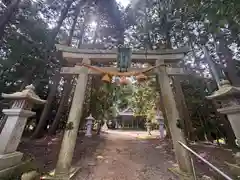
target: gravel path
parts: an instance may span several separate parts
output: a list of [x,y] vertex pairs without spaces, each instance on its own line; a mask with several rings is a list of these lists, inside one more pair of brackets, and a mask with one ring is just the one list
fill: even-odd
[[93,156],[82,159],[76,164],[80,165],[82,168],[80,172],[76,175],[75,180],[173,180],[177,179],[167,168],[174,166],[173,157],[171,153],[166,153],[167,149],[167,144],[161,144],[159,147],[159,139],[145,140],[134,137],[135,132],[131,133],[134,134],[131,136],[125,133],[114,133],[110,131],[108,134],[103,135],[104,140],[97,148]]
[[[174,155],[171,142],[163,141],[162,142],[158,139],[147,140],[141,137],[146,137],[147,133],[143,131],[131,131],[109,130],[107,134],[102,133],[101,137],[95,135],[91,138],[84,137],[84,132],[79,133],[77,140],[72,164],[81,167],[79,173],[75,176],[75,180],[156,180],[172,180],[176,179],[171,172],[168,171],[168,168],[176,165],[174,159]],[[62,134],[50,137],[46,137],[36,140],[23,140],[17,149],[24,153],[25,158],[33,157],[35,160],[35,165],[42,174],[53,170],[56,166],[59,150],[61,144]],[[212,163],[226,173],[230,175],[231,173],[224,162],[234,163],[233,151],[225,148],[212,145],[208,145],[201,143],[197,143],[190,146],[200,155]],[[199,175],[215,176],[220,180],[221,178],[203,163],[193,157],[196,170]],[[154,130],[152,133],[152,137],[158,136],[159,132]]]

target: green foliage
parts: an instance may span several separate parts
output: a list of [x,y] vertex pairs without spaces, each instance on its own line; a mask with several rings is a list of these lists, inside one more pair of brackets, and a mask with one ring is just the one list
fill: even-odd
[[41,92],[40,96],[44,96],[44,92],[45,88],[43,88],[49,81],[47,76],[43,73],[47,70],[45,69],[52,65],[43,61],[44,54],[45,44],[48,38],[48,31],[47,24],[40,18],[38,13],[33,3],[26,3],[21,12],[17,13],[15,22],[13,22],[12,29],[8,30],[4,37],[4,41],[1,43],[0,50],[1,51],[0,56],[0,92],[11,92],[18,91],[22,84],[30,84],[40,80],[41,78],[41,82],[37,88],[41,88],[42,94]]
[[153,121],[155,117],[156,113],[156,104],[158,100],[159,102],[159,98],[158,94],[153,86],[155,84],[154,81],[149,80],[141,83],[138,83],[134,85],[134,89],[130,103],[130,104],[134,111],[135,116],[139,116],[146,117],[147,120],[149,121]]
[[194,77],[188,77],[188,78],[181,82],[181,83],[185,97],[185,98],[188,108],[189,113],[192,121],[192,125],[194,129],[195,133],[195,134],[199,139],[204,140],[204,136],[206,135],[207,137],[211,139],[212,134],[223,137],[226,132],[227,131],[222,128],[222,124],[219,123],[219,118],[215,111],[215,108],[211,102],[211,101],[206,100],[206,96],[210,95],[212,92],[212,90],[208,89],[213,82],[210,80],[198,79]]
[[98,89],[94,89],[93,92],[92,97],[93,95],[93,99],[95,99],[95,113],[97,114],[94,114],[97,119],[103,119],[105,116],[112,115],[112,114],[114,110],[113,106],[115,97],[114,92],[116,85],[111,83],[103,83]]

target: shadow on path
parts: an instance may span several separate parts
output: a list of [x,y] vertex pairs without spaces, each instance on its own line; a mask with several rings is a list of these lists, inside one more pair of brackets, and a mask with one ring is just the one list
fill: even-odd
[[82,160],[77,163],[80,164],[85,164],[85,168],[76,175],[75,180],[161,180],[173,180],[177,179],[167,168],[174,166],[174,157],[172,152],[168,150],[168,145],[163,143],[160,147],[159,139],[143,140],[127,134],[113,133],[111,131],[107,134],[102,134],[102,136],[105,140],[97,148],[93,156],[89,159]]
[[[23,141],[19,146],[18,150],[24,153],[25,157],[30,156],[34,158],[36,165],[39,169],[40,172],[48,172],[54,169],[56,165],[61,144],[62,136],[62,134],[59,134],[55,136],[42,138],[37,140]],[[91,138],[86,138],[82,132],[78,137],[77,140],[74,154],[73,159],[73,165],[74,165],[78,162],[79,162],[86,157],[91,157],[97,148],[99,144],[104,144],[104,138],[102,138],[98,136],[94,136]]]

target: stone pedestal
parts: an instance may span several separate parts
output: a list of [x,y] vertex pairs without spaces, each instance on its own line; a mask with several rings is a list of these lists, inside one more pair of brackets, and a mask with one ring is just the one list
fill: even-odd
[[28,117],[33,116],[35,113],[31,111],[27,110],[19,109],[3,109],[3,113],[7,115],[8,117],[7,121],[1,133],[0,138],[1,145],[0,148],[0,154],[11,153],[15,151],[16,150],[21,139],[22,134]]
[[160,138],[163,139],[164,137],[164,124],[163,120],[159,120],[159,126]]
[[119,127],[118,120],[116,120],[115,123],[115,129],[118,129]]
[[3,94],[2,96],[7,99],[11,99],[15,101],[14,102],[11,109],[3,109],[3,113],[7,115],[7,120],[2,131],[0,135],[0,178],[12,172],[16,166],[20,163],[23,156],[21,152],[16,151],[21,139],[24,128],[27,121],[28,117],[35,115],[35,112],[30,111],[32,107],[33,103],[44,103],[45,101],[40,99],[34,92],[34,86],[27,86],[26,89],[21,92],[10,94]]
[[150,122],[146,122],[146,125],[145,123],[148,135],[151,135],[152,125],[152,123]]
[[228,119],[229,120],[234,133],[236,137],[236,145],[240,147],[240,105],[236,105],[232,106],[219,109],[218,110],[220,113],[225,114],[227,115]]
[[157,111],[156,117],[155,117],[159,124],[159,127],[160,139],[163,139],[164,137],[164,120],[162,114],[162,112],[161,111]]
[[101,131],[105,132],[108,131],[107,120],[104,120],[104,124],[101,129]]
[[86,131],[85,136],[90,137],[92,137],[92,127],[94,118],[90,115],[88,118],[85,119],[87,120],[86,127],[87,128]]

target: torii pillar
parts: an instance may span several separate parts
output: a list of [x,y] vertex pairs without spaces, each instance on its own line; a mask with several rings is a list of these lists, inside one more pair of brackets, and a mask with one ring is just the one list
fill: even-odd
[[[177,126],[177,122],[180,118],[179,114],[174,97],[173,91],[170,85],[170,79],[167,73],[166,68],[163,63],[162,65],[164,66],[159,66],[157,69],[157,73],[158,77],[159,85],[162,92],[162,100],[164,104],[165,109],[168,121],[169,128],[171,133],[173,143],[176,159],[180,168],[178,169],[190,175],[192,174],[192,171],[190,158],[187,151],[177,142],[180,141],[185,144],[186,144],[186,140],[184,136],[184,132],[180,129]],[[160,62],[163,62],[158,60],[157,59],[156,64],[156,65],[160,65]]]
[[[66,180],[70,179],[70,172],[72,159],[75,147],[78,131],[83,109],[84,99],[88,78],[88,73],[82,73],[78,75],[77,83],[75,89],[75,90],[69,115],[66,128],[64,134],[58,159],[55,172],[55,178],[59,180]],[[86,64],[90,64],[90,60],[84,58],[82,62]]]

